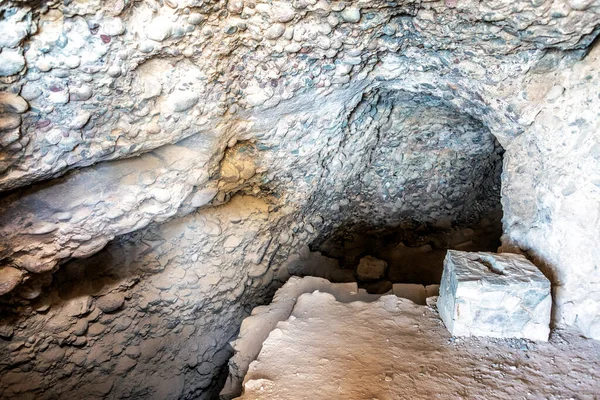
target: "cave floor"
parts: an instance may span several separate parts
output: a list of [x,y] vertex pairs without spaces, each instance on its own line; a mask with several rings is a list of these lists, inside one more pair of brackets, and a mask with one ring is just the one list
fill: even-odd
[[470,338],[452,338],[443,325],[434,307],[418,306],[408,300],[386,295],[371,303],[357,302],[340,303],[330,294],[316,292],[300,296],[289,319],[279,323],[264,343],[257,360],[252,363],[245,379],[245,393],[238,399],[379,399],[542,399],[597,399],[600,394],[600,342],[589,340],[567,331],[554,331],[547,343],[516,339]]

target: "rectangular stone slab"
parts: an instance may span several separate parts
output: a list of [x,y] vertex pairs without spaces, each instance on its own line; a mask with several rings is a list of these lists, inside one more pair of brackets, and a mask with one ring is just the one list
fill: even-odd
[[486,336],[504,338],[512,337],[543,341],[548,341],[551,307],[551,286],[549,281],[537,268],[522,255],[505,253],[499,254],[480,252],[466,252],[449,250],[444,261],[444,268],[440,289],[440,296],[437,304],[439,313],[448,330],[455,336]]

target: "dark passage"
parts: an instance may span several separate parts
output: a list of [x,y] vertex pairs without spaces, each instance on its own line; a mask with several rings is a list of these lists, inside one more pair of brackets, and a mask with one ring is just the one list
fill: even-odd
[[392,283],[411,283],[432,284],[440,281],[445,253],[448,248],[470,251],[496,251],[500,243],[502,210],[500,200],[500,183],[503,149],[487,128],[479,121],[445,104],[439,98],[396,91],[365,95],[363,101],[372,103],[362,107],[377,120],[365,123],[365,116],[357,112],[349,123],[349,131],[359,135],[375,135],[365,150],[364,164],[346,179],[343,192],[325,201],[313,213],[336,216],[326,221],[320,235],[311,245],[311,250],[339,260],[341,268],[354,269],[362,256],[369,255],[384,260],[388,263],[387,275],[378,283],[369,283],[366,287],[373,291],[380,291],[390,287]]

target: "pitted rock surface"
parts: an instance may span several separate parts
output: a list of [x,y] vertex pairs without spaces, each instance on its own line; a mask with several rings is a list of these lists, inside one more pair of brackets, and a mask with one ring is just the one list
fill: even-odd
[[[211,398],[218,390],[217,379],[230,354],[227,345],[250,309],[265,302],[289,275],[282,263],[308,245],[344,237],[365,221],[374,230],[417,229],[461,230],[474,224],[499,223],[501,200],[504,251],[526,252],[553,282],[557,326],[573,326],[588,337],[600,338],[599,208],[600,194],[599,118],[600,48],[594,40],[600,30],[600,6],[594,1],[400,1],[396,2],[168,0],[164,1],[24,1],[0,3],[0,222],[0,349],[1,397]],[[106,313],[98,305],[103,296],[123,295],[123,305]],[[119,377],[114,383],[104,379],[108,373]]]

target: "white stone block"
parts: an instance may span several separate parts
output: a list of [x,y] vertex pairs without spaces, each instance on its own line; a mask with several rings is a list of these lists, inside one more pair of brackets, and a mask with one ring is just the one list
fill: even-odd
[[501,254],[478,252],[465,252],[449,250],[444,261],[444,269],[440,289],[440,294],[437,305],[440,315],[448,330],[455,336],[479,336],[524,338],[543,341],[548,340],[552,301],[550,282],[534,265],[521,255],[505,253]]

